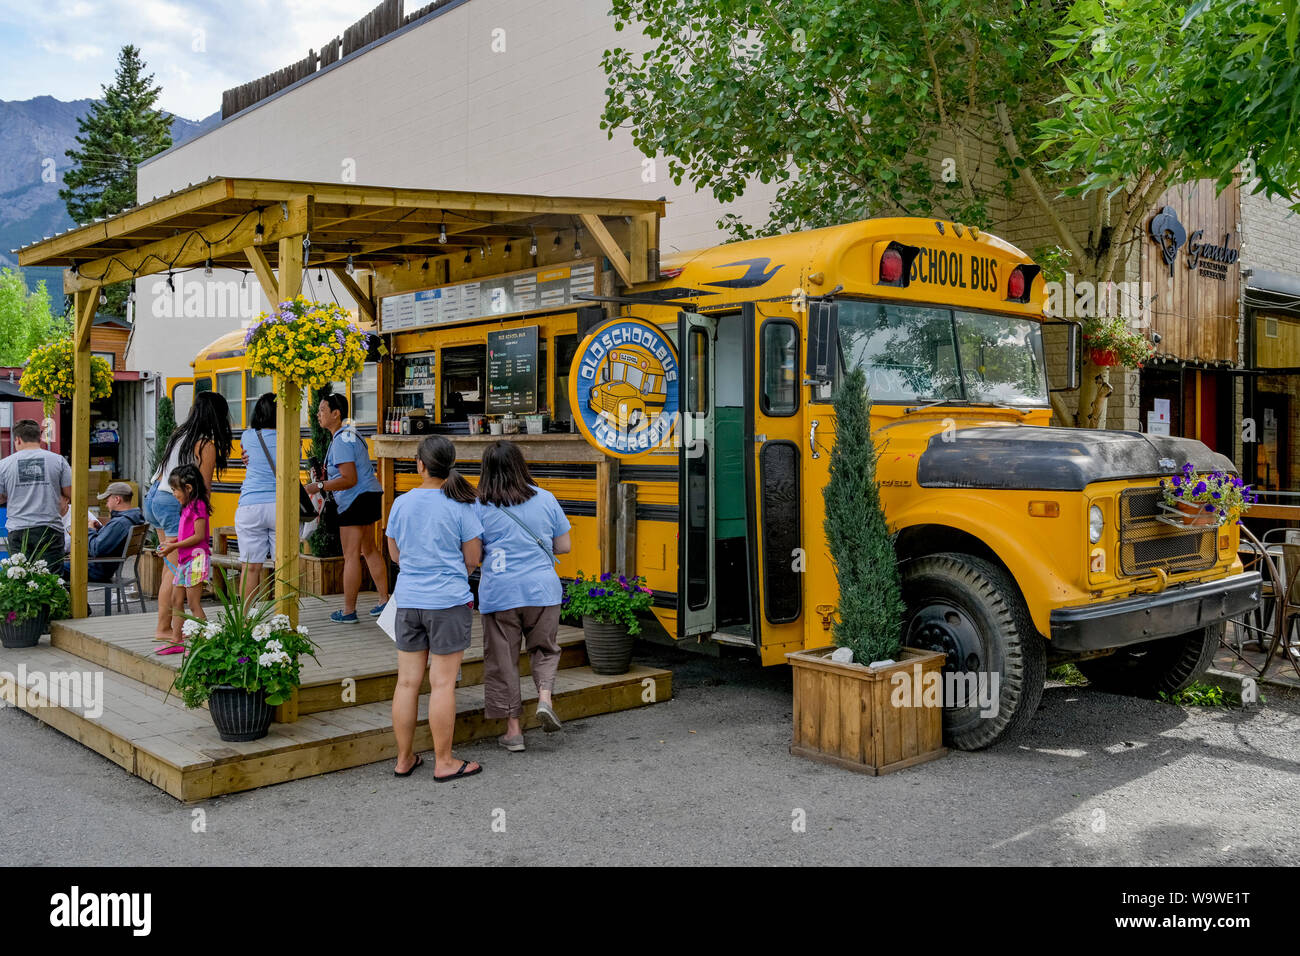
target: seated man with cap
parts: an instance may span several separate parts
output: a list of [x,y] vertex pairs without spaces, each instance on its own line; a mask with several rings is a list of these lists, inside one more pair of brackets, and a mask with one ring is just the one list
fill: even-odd
[[[144,523],[143,512],[132,504],[133,494],[132,487],[124,482],[111,482],[103,494],[98,495],[98,500],[105,501],[110,512],[110,519],[101,525],[98,521],[89,520],[88,557],[92,559],[118,557],[122,554],[133,528]],[[110,581],[119,567],[114,563],[89,563],[88,568],[88,580],[101,583]],[[70,573],[69,562],[64,563],[64,577]]]

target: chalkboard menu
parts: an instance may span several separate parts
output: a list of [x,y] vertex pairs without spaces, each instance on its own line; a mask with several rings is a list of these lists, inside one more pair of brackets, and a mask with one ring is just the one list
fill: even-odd
[[486,414],[493,415],[513,412],[523,414],[536,413],[538,406],[538,326],[489,332],[487,338],[487,372],[488,390],[486,400]]

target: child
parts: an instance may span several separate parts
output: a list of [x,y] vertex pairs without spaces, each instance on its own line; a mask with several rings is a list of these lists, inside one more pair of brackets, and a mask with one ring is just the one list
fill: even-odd
[[451,442],[440,436],[428,436],[421,443],[415,456],[421,484],[397,498],[390,512],[386,531],[390,556],[401,567],[393,597],[396,602],[396,641],[398,652],[398,678],[391,708],[398,753],[395,775],[407,777],[424,761],[414,753],[414,731],[417,719],[418,697],[427,667],[430,684],[428,714],[435,754],[434,779],[441,782],[480,773],[479,763],[453,758],[456,676],[464,653],[471,643],[472,599],[467,574],[480,563],[482,527],[471,505],[476,500],[474,489],[454,468],[456,453]]
[[187,596],[191,614],[201,620],[206,620],[201,604],[204,584],[211,578],[211,554],[208,530],[210,506],[206,485],[198,468],[190,464],[182,464],[172,471],[168,480],[181,509],[178,538],[161,546],[158,551],[163,557],[176,552],[172,596],[172,642],[156,651],[159,656],[184,652],[182,632],[184,603]]

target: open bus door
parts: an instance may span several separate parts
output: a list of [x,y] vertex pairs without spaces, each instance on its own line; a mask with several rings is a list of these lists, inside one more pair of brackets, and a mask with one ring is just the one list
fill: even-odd
[[679,410],[681,417],[681,446],[679,451],[678,590],[677,638],[714,632],[716,625],[715,590],[715,536],[714,517],[715,457],[714,414],[716,319],[687,312],[679,312],[677,336],[682,372],[679,384]]

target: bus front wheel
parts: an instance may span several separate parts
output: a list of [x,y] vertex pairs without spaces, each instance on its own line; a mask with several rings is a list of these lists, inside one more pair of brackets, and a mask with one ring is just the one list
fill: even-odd
[[962,750],[979,750],[1021,733],[1039,706],[1045,678],[1045,648],[1015,584],[1001,567],[971,555],[950,553],[927,556],[908,562],[901,567],[905,613],[905,645],[945,653],[947,660],[944,669],[944,732],[949,745]]
[[1161,693],[1171,694],[1184,689],[1204,674],[1209,667],[1224,631],[1224,623],[1218,623],[1189,633],[1123,648],[1110,656],[1078,661],[1076,665],[1092,686],[1105,692],[1135,696],[1154,697]]

